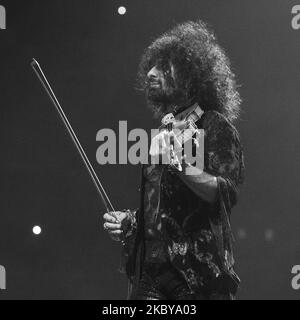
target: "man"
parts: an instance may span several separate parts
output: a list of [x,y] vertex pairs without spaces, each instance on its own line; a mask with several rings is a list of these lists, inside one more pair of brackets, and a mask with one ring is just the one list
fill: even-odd
[[[167,164],[151,164],[142,166],[141,201],[139,209],[106,213],[104,227],[113,239],[122,242],[124,246],[125,269],[130,283],[129,299],[234,299],[240,279],[233,270],[232,235],[229,222],[231,209],[237,202],[238,188],[243,181],[244,166],[242,148],[237,130],[233,125],[233,121],[238,117],[241,99],[236,88],[235,74],[231,71],[229,61],[224,52],[218,44],[214,35],[203,22],[186,22],[164,34],[149,46],[143,56],[139,68],[138,78],[141,88],[145,91],[148,104],[158,119],[171,112],[179,120],[198,110],[196,121],[197,128],[204,130],[204,170],[200,169],[196,166],[183,162],[182,172]],[[160,153],[166,152],[160,147]]]

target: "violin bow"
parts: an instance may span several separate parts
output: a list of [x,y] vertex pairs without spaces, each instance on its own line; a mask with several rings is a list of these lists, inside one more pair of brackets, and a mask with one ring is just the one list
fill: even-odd
[[89,160],[75,133],[62,108],[51,87],[42,69],[37,61],[34,58],[31,63],[31,66],[44,88],[50,98],[58,113],[69,134],[79,153],[87,169],[98,192],[105,207],[108,212],[114,212],[115,210],[105,190],[96,174],[94,169]]

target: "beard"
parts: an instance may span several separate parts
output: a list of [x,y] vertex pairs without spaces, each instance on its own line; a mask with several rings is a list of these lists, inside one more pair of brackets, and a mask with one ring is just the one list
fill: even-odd
[[146,92],[146,97],[148,101],[154,104],[169,104],[173,102],[174,98],[173,96],[174,96],[173,90],[164,90],[160,87],[147,87]]
[[156,87],[147,86],[145,93],[146,93],[146,98],[148,105],[154,112],[154,116],[156,117],[160,117],[166,113],[171,112],[170,109],[176,105],[181,104],[182,100],[182,93],[177,89],[173,87],[169,87],[166,89],[162,89],[162,86]]

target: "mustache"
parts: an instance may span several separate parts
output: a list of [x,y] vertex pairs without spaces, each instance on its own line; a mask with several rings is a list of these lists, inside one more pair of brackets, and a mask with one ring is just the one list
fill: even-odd
[[157,80],[148,80],[145,82],[145,86],[146,88],[152,85],[160,85],[160,87],[162,83],[160,82],[162,81]]

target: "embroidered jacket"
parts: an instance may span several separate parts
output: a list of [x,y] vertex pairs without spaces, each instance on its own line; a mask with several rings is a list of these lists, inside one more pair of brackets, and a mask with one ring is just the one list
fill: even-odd
[[[165,247],[159,246],[152,248],[151,256],[159,258],[162,253],[167,255],[173,266],[179,270],[184,277],[191,291],[195,293],[199,292],[208,294],[212,297],[228,293],[235,294],[240,280],[233,269],[234,263],[232,248],[232,233],[230,227],[231,208],[238,202],[239,185],[244,181],[244,168],[243,151],[238,132],[232,124],[221,114],[215,111],[206,111],[196,123],[198,128],[204,129],[204,171],[216,177],[218,186],[217,197],[214,203],[208,203],[195,194],[180,178],[177,173],[166,165],[144,165],[142,169],[141,194],[140,208],[136,211],[130,211],[131,227],[126,234],[121,271],[126,272],[129,282],[128,300],[134,298],[145,259],[145,241],[149,224],[149,218],[147,214],[152,211],[158,220],[156,221],[160,226],[160,238]],[[150,191],[152,199],[148,199]]]

